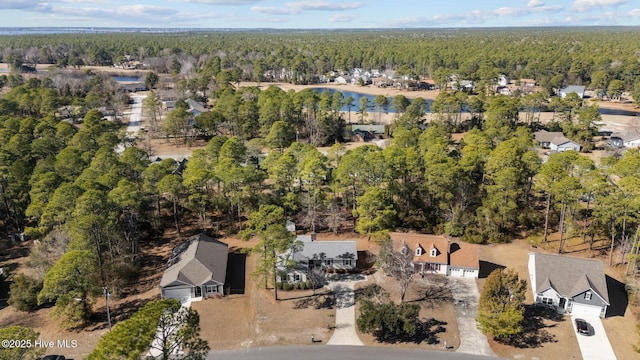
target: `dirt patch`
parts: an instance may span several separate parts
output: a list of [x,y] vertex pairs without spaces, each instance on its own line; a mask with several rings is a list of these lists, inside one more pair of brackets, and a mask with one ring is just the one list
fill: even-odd
[[[287,345],[310,345],[312,335],[317,342],[326,343],[332,334],[332,328],[335,323],[335,308],[330,294],[322,288],[315,297],[311,290],[279,291],[279,301],[274,301],[273,289],[256,288],[256,282],[250,277],[256,266],[256,256],[246,256],[245,286],[244,294],[230,295],[221,298],[192,303],[192,308],[199,312],[201,320],[202,336],[208,341],[211,348],[215,350],[262,346]],[[248,244],[237,239],[222,239],[231,246]]]
[[[456,350],[460,343],[454,306],[450,295],[446,295],[447,291],[442,291],[446,278],[437,276],[418,278],[407,290],[405,301],[420,306],[420,319],[423,326],[421,334],[410,341],[400,341],[392,343],[380,342],[372,335],[363,333],[355,329],[364,345],[369,346],[398,347],[435,350],[442,350],[445,343],[450,350]],[[396,281],[380,272],[376,272],[368,276],[367,281],[356,283],[356,293],[369,286],[378,285],[388,294],[390,299],[398,304],[400,297],[400,290]],[[359,311],[360,305],[356,301],[356,315]]]

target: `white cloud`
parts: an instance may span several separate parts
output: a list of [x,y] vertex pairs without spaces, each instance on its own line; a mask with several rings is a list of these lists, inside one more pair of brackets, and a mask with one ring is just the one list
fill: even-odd
[[48,4],[42,4],[42,0],[4,0],[0,2],[0,9],[28,10],[33,9],[40,8]]
[[212,5],[244,5],[257,3],[262,1],[264,0],[171,0],[174,1],[189,3],[196,3]]
[[587,11],[598,8],[610,6],[617,6],[621,5],[626,4],[628,0],[575,0],[572,5],[571,9],[582,12]]
[[628,12],[629,16],[634,17],[640,17],[640,9],[634,9]]
[[279,15],[298,14],[307,11],[338,11],[358,9],[363,6],[363,2],[341,3],[335,3],[324,1],[299,1],[297,2],[292,2],[284,3],[282,7],[264,6],[255,6],[251,8],[252,11],[274,15]]
[[284,15],[291,14],[291,9],[273,7],[261,6],[255,6],[251,8],[252,11],[271,15]]
[[544,6],[544,3],[540,0],[530,0],[527,6],[530,8],[532,8]]
[[349,22],[359,17],[357,15],[339,14],[335,14],[329,18],[328,21],[333,23],[338,22]]

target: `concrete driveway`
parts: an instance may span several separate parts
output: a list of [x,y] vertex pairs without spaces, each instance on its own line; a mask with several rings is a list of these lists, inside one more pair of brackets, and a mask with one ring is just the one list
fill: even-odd
[[336,319],[334,333],[327,343],[327,345],[345,345],[362,346],[363,344],[356,333],[355,326],[355,293],[354,288],[355,282],[359,281],[366,280],[366,277],[352,274],[335,277],[329,281],[329,286],[331,290],[335,295],[337,308],[336,313]]
[[449,279],[452,289],[460,339],[460,345],[456,352],[495,357],[496,356],[489,346],[486,336],[478,330],[476,320],[478,313],[479,293],[475,279],[469,278],[450,278]]
[[[573,328],[576,335],[581,352],[584,360],[616,360],[616,357],[607,336],[600,317],[594,316],[581,315],[575,316],[571,315],[571,319]],[[575,318],[580,318],[588,322],[590,326],[590,335],[582,335],[577,333],[577,329],[575,323]]]

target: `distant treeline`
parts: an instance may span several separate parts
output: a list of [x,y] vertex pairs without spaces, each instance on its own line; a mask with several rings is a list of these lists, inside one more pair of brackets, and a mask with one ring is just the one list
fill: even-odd
[[629,91],[640,74],[640,29],[632,27],[598,27],[594,28],[546,28],[398,30],[362,31],[257,31],[213,32],[80,34],[59,34],[12,36],[0,36],[0,47],[3,61],[11,65],[32,64],[56,64],[60,66],[105,65],[120,64],[131,59],[139,60],[158,73],[179,72],[188,73],[202,67],[213,57],[219,58],[223,69],[242,68],[245,80],[254,78],[255,66],[263,72],[287,70],[294,74],[289,81],[301,83],[312,82],[315,76],[335,70],[347,70],[358,67],[366,69],[392,69],[401,74],[427,76],[441,83],[454,72],[462,78],[482,82],[493,82],[499,74],[505,74],[515,79],[532,78],[545,88],[551,89],[568,84],[585,85],[605,90],[611,80],[621,80]]

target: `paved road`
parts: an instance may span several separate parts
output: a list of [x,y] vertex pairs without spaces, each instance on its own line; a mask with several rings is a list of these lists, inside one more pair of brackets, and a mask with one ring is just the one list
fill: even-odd
[[478,355],[464,354],[455,352],[451,352],[409,349],[399,349],[379,347],[351,346],[334,346],[310,345],[308,346],[282,347],[252,348],[237,350],[220,351],[210,352],[207,360],[297,360],[301,359],[308,360],[325,360],[329,359],[352,360],[387,360],[391,359],[414,360],[436,359],[439,360],[484,360],[493,358]]
[[[576,335],[581,352],[584,360],[616,360],[616,357],[606,334],[604,327],[600,318],[596,316],[589,316],[585,315],[573,316],[572,314],[571,319],[574,331]],[[582,335],[577,333],[575,322],[576,317],[583,319],[590,324],[590,335],[588,336]]]
[[460,345],[457,352],[495,357],[495,353],[490,349],[486,336],[480,332],[477,328],[476,318],[478,313],[479,293],[477,288],[476,279],[466,278],[448,278],[452,285],[452,289],[460,339]]
[[345,345],[362,346],[363,344],[356,333],[355,326],[355,298],[354,289],[355,281],[360,279],[344,279],[339,281],[331,281],[329,285],[336,298],[336,323],[333,335],[326,344],[329,345]]
[[[142,107],[143,101],[148,95],[135,94],[130,96],[134,102],[130,111],[129,116],[128,124],[126,130],[126,136],[125,143],[133,142],[136,138],[138,133],[141,128],[140,122],[141,122]],[[121,153],[126,149],[127,144],[119,144],[116,149],[116,153]]]

